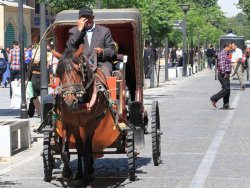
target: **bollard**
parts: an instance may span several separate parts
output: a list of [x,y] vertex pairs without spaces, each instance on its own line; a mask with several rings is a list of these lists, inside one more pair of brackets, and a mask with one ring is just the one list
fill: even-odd
[[247,71],[246,69],[247,75],[247,81],[249,81],[249,74],[250,64],[249,66],[250,62],[250,58],[248,58],[247,63]]
[[217,69],[218,59],[215,59],[215,80],[219,79],[218,78],[218,70]]
[[192,69],[193,68],[189,67],[189,76],[191,76],[191,73]]
[[195,65],[195,73],[198,73],[198,67],[199,66]]
[[178,70],[176,66],[176,77],[178,77]]

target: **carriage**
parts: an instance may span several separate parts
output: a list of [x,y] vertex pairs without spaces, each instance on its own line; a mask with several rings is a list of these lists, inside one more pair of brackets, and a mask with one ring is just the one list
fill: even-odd
[[[92,153],[96,158],[101,157],[105,154],[126,154],[128,158],[128,174],[131,181],[136,180],[135,169],[135,162],[136,158],[144,144],[144,135],[148,133],[148,128],[149,120],[148,115],[143,105],[143,88],[144,84],[143,63],[143,47],[141,31],[142,31],[140,12],[135,9],[122,9],[102,10],[94,9],[95,23],[109,28],[112,34],[113,40],[117,42],[119,46],[119,52],[123,58],[119,60],[119,67],[113,71],[113,76],[106,79],[108,88],[109,97],[107,100],[108,109],[101,119],[99,124],[95,130],[92,141]],[[61,156],[63,131],[62,132],[63,123],[57,115],[55,103],[48,109],[44,106],[44,121],[37,131],[44,133],[43,151],[44,177],[44,181],[51,181],[54,163],[56,154]],[[57,14],[55,21],[48,32],[52,33],[55,47],[58,52],[62,53],[66,46],[66,42],[68,38],[68,30],[76,25],[78,17],[78,10],[66,10]],[[161,153],[160,146],[160,137],[161,137],[158,101],[153,101],[151,109],[151,124],[152,146],[152,158],[155,166],[159,166]],[[70,141],[70,148],[72,148],[70,154],[75,154],[74,149],[74,138],[71,134]]]

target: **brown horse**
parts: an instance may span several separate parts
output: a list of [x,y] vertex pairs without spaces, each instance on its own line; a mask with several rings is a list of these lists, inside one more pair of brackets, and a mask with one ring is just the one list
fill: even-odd
[[[72,135],[73,135],[78,156],[78,166],[76,178],[83,178],[84,182],[86,185],[94,179],[94,174],[92,148],[92,140],[94,133],[100,122],[107,112],[107,102],[106,98],[108,94],[105,92],[107,88],[104,74],[97,69],[93,70],[83,57],[77,57],[82,52],[80,51],[75,52],[67,48],[58,63],[57,74],[61,81],[61,84],[58,89],[58,93],[56,96],[56,101],[55,105],[61,121],[62,123],[62,154],[61,156],[64,163],[64,166],[62,174],[64,178],[72,178],[72,173],[69,164],[69,143]],[[82,158],[84,163],[84,172],[82,172]]]

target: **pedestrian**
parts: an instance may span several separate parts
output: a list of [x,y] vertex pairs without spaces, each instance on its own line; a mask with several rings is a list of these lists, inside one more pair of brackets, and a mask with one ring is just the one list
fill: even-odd
[[228,51],[230,50],[229,45],[228,43],[227,43],[223,45],[223,49],[218,55],[218,63],[217,67],[218,71],[218,78],[222,86],[222,90],[217,93],[218,94],[213,95],[210,99],[214,107],[217,108],[216,104],[219,99],[223,98],[223,109],[231,109],[229,105],[230,91],[230,80],[231,66],[231,62],[229,58],[228,57]]
[[19,80],[20,78],[20,52],[19,43],[16,41],[13,42],[13,47],[10,51],[8,58],[8,59],[10,66],[10,98],[12,98],[12,93],[11,82],[15,80]]
[[86,6],[79,10],[79,19],[76,26],[69,30],[69,38],[67,42],[67,47],[73,47],[74,49],[78,49],[81,43],[84,44],[84,49],[83,54],[90,60],[90,64],[94,62],[94,58],[93,53],[95,49],[97,52],[97,60],[98,65],[102,70],[106,77],[110,77],[112,74],[112,68],[113,66],[111,62],[115,56],[115,46],[111,34],[110,30],[106,27],[95,24],[93,10]]
[[177,66],[182,66],[183,56],[183,52],[181,48],[179,46],[177,50],[176,49],[177,62]]
[[33,89],[33,96],[30,100],[28,109],[28,113],[29,117],[33,117],[36,111],[38,117],[41,116],[41,107],[40,98],[41,84],[41,80],[40,61],[40,45],[37,49],[33,49],[32,54],[32,59],[31,63],[29,67],[28,74],[27,79],[28,77],[28,81],[31,81]]
[[8,57],[6,52],[3,48],[1,44],[0,47],[0,75],[1,85],[4,89],[6,86],[4,79],[4,76],[3,76],[7,68],[8,61]]
[[171,60],[172,64],[172,67],[175,67],[176,65],[177,56],[176,52],[176,48],[174,47],[173,47],[170,53]]
[[151,50],[149,44],[146,44],[145,48],[144,49],[144,73],[145,79],[150,79],[150,73],[151,75],[150,68],[151,70],[150,66],[151,68],[150,64],[151,66],[150,58],[151,54]]
[[215,64],[215,56],[216,52],[212,44],[210,44],[208,49],[207,50],[207,54],[206,52],[208,64],[208,66],[211,70]]
[[233,49],[232,56],[232,61],[231,59],[232,65],[232,73],[230,77],[232,78],[235,74],[236,74],[239,80],[240,84],[240,91],[244,91],[245,89],[245,85],[243,72],[244,68],[243,70],[242,59],[243,55],[242,51],[238,46],[236,43],[232,43],[232,51]]
[[26,65],[25,70],[27,73],[28,69],[28,68],[32,58],[32,47],[30,44],[25,51],[25,65]]

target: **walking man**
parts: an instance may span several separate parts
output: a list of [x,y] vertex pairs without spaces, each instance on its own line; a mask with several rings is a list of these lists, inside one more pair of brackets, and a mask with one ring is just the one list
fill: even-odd
[[245,90],[245,85],[243,72],[242,59],[243,54],[241,49],[239,48],[238,47],[236,43],[232,43],[232,51],[233,49],[232,56],[232,68],[233,66],[231,77],[232,78],[236,73],[240,83],[240,87],[241,86],[240,90],[243,91]]
[[230,80],[231,66],[231,62],[229,58],[228,57],[228,51],[230,50],[229,45],[227,42],[225,45],[224,43],[223,49],[218,55],[218,78],[222,86],[222,90],[217,93],[218,94],[213,95],[210,99],[214,107],[217,108],[216,104],[219,99],[223,98],[223,109],[230,109],[229,103],[230,93]]
[[207,59],[209,68],[212,69],[215,64],[215,56],[216,52],[212,44],[210,44],[210,46],[207,50]]

